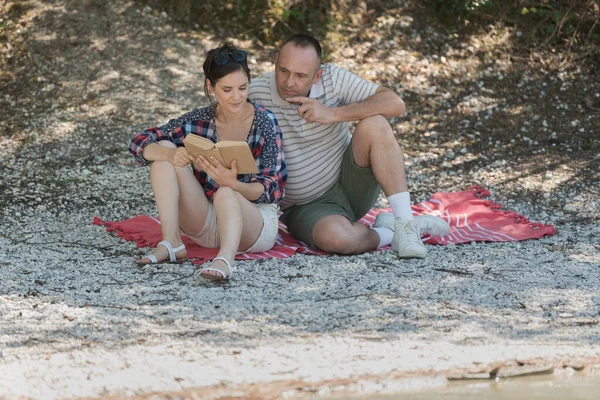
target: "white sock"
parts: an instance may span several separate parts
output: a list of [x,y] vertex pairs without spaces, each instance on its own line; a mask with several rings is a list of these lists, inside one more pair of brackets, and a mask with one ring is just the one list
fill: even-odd
[[391,207],[395,218],[399,217],[405,220],[410,220],[414,219],[411,207],[410,192],[400,192],[387,197],[388,202]]
[[379,227],[375,228],[372,227],[371,229],[375,231],[379,236],[380,238],[380,242],[377,248],[387,245],[391,244],[394,235],[394,231],[388,228]]

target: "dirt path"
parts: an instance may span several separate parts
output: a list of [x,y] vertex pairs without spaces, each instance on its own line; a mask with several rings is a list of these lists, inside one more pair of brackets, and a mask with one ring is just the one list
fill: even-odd
[[[599,115],[595,108],[600,100],[599,76],[584,68],[545,70],[543,52],[524,59],[511,51],[511,45],[499,30],[456,39],[426,23],[399,1],[394,13],[372,21],[372,39],[335,50],[331,61],[396,89],[407,100],[408,116],[392,121],[409,161],[409,178],[416,202],[439,190],[463,190],[474,183],[489,188],[495,199],[535,220],[556,224],[560,234],[542,240],[516,243],[431,247],[427,260],[399,261],[389,253],[320,257],[298,255],[284,260],[240,262],[236,279],[226,286],[215,286],[194,277],[194,266],[133,268],[134,261],[146,252],[90,224],[95,214],[108,221],[155,213],[147,170],[134,166],[125,146],[138,129],[155,125],[203,103],[200,70],[205,51],[221,40],[181,30],[165,15],[141,9],[133,2],[82,1],[29,1],[6,29],[12,48],[2,47],[3,72],[0,83],[0,398],[41,398],[146,396],[156,392],[200,397],[309,395],[342,387],[348,392],[366,394],[444,384],[448,376],[467,373],[495,373],[522,368],[572,367],[591,373],[600,355],[600,254]],[[272,68],[269,48],[254,52],[253,75]]]

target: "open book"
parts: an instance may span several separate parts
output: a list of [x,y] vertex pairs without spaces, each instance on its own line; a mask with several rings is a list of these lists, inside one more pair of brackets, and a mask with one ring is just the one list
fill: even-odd
[[244,141],[221,141],[214,143],[210,140],[195,134],[188,134],[184,140],[184,145],[187,151],[195,157],[201,155],[208,159],[212,156],[216,158],[221,164],[228,168],[231,168],[231,161],[236,160],[237,164],[238,174],[255,174],[259,172],[255,161],[248,144]]

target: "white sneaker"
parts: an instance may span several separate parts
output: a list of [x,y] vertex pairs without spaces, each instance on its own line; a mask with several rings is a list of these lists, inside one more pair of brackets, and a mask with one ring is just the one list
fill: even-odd
[[394,236],[392,242],[392,250],[398,253],[398,258],[423,258],[427,255],[427,250],[420,238],[420,228],[419,223],[416,219],[405,221],[398,217],[395,220]]
[[[450,232],[450,226],[446,221],[438,217],[431,215],[420,215],[413,218],[419,223],[419,232],[421,237],[426,235],[437,236],[447,236]],[[395,229],[395,218],[391,212],[382,212],[377,215],[373,227],[382,227],[391,229],[393,232]]]
[[394,232],[395,218],[392,212],[380,212],[376,217],[373,227],[378,228],[386,228],[390,229]]
[[444,220],[438,217],[431,215],[422,215],[414,217],[419,223],[420,231],[420,235],[423,236],[428,234],[432,236],[445,236],[449,235],[450,231],[450,227],[448,223]]

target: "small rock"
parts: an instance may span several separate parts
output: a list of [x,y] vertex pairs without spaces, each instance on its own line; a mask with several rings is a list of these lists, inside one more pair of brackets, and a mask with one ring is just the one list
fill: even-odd
[[565,205],[563,209],[568,212],[576,212],[577,210],[577,205],[572,203],[569,203]]
[[566,367],[566,368],[570,368],[576,371],[582,371],[585,367],[585,365],[576,362],[574,363],[568,363]]
[[355,51],[354,49],[349,47],[349,48],[344,49],[343,54],[344,57],[349,58],[354,57],[355,55]]

